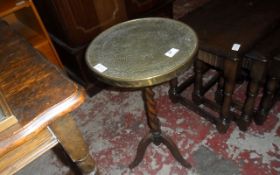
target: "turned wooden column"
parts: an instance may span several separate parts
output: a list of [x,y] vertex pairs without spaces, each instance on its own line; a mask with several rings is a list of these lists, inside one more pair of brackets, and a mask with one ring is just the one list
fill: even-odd
[[98,174],[97,168],[94,160],[90,154],[88,146],[85,142],[81,133],[74,120],[70,115],[65,115],[67,116],[63,117],[54,123],[51,124],[51,128],[55,134],[60,143],[71,159],[82,171],[83,173],[87,173]]
[[237,72],[237,70],[239,66],[239,59],[236,55],[235,57],[231,58],[224,59],[224,90],[223,101],[220,116],[220,120],[217,125],[217,128],[219,132],[224,133],[226,132],[229,126],[232,119],[232,118],[230,115],[230,110],[232,103],[232,95],[235,87]]
[[255,117],[254,118],[255,123],[259,125],[262,125],[266,119],[269,112],[269,111],[273,105],[274,101],[275,103],[276,90],[279,86],[279,78],[273,77],[271,78],[270,78],[266,84],[265,88],[264,86],[263,96],[260,103],[258,110]]
[[280,70],[279,72],[280,64],[280,55],[277,55],[272,57],[268,65],[268,69],[267,70],[268,74],[267,77],[268,79],[264,88],[263,95],[259,106],[258,111],[254,118],[256,124],[260,125],[263,124],[266,119],[269,112],[276,100],[278,94],[277,93],[277,89],[279,88],[280,76]]
[[254,109],[255,105],[256,97],[258,94],[260,83],[260,82],[264,76],[265,71],[266,67],[266,63],[264,62],[258,61],[254,61],[250,70],[250,80],[248,84],[247,91],[246,90],[247,95],[246,100],[243,107],[241,116],[239,120],[238,121],[238,125],[241,130],[245,131],[251,123],[253,114],[254,114]]

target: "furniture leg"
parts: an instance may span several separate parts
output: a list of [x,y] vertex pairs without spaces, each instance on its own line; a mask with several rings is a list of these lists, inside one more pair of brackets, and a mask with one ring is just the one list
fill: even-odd
[[269,111],[273,105],[273,104],[275,100],[276,90],[278,86],[279,82],[279,78],[273,77],[271,78],[270,78],[266,84],[266,88],[265,86],[263,97],[262,97],[258,111],[254,119],[255,123],[259,125],[262,125],[266,119]]
[[[220,75],[219,78],[217,89],[215,93],[215,99],[216,103],[220,104],[221,105],[223,101],[224,85],[224,79],[222,75]],[[221,74],[220,71],[219,74]]]
[[250,79],[247,90],[247,95],[244,106],[242,110],[241,118],[238,121],[238,125],[240,129],[241,130],[245,131],[248,127],[250,124],[252,120],[252,116],[254,112],[255,101],[256,97],[258,94],[260,81],[261,81],[264,75],[265,71],[266,63],[258,61],[254,61],[254,62],[252,65],[250,72]]
[[230,114],[230,110],[232,102],[232,96],[235,86],[237,72],[239,65],[238,67],[239,60],[238,58],[234,58],[232,59],[224,59],[224,76],[225,80],[224,97],[221,112],[220,116],[220,120],[217,124],[217,130],[221,133],[225,133],[227,130],[232,119],[231,120]]
[[175,78],[171,80],[170,79],[169,84],[170,88],[168,92],[169,93],[169,97],[173,103],[175,103],[179,102],[178,98],[179,94],[177,91],[178,84],[178,80],[179,79]]
[[88,147],[83,138],[81,133],[74,120],[70,115],[66,115],[68,116],[63,117],[59,120],[51,124],[51,128],[54,133],[58,139],[60,143],[64,149],[68,154],[72,161],[77,164],[77,166],[81,169],[83,173],[87,173],[91,172],[94,174],[98,174],[98,171],[94,160],[90,155]]
[[199,59],[195,59],[194,66],[194,73],[195,77],[194,84],[194,89],[192,95],[192,100],[198,105],[202,103],[202,93],[203,77],[203,67],[204,63],[200,60]]
[[154,93],[151,87],[150,87],[143,89],[143,96],[147,118],[148,125],[150,129],[150,131],[140,142],[138,146],[136,156],[134,160],[129,166],[129,168],[133,168],[139,164],[142,160],[144,156],[147,146],[152,142],[157,146],[161,144],[162,143],[167,146],[167,147],[171,152],[175,159],[182,164],[185,168],[189,168],[192,166],[187,162],[186,162],[180,153],[178,148],[172,140],[161,132],[160,123],[160,122],[157,116],[156,105],[156,103],[154,99]]

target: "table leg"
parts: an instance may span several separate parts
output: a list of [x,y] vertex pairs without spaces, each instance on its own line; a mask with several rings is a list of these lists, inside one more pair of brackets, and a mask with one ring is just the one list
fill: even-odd
[[167,147],[171,152],[175,159],[179,162],[185,167],[189,168],[192,166],[187,162],[186,162],[180,153],[178,148],[172,140],[171,138],[165,135],[161,132],[160,123],[160,122],[157,116],[156,105],[156,103],[154,99],[154,93],[151,87],[147,87],[149,88],[145,88],[143,92],[143,96],[147,118],[148,125],[150,129],[150,131],[140,142],[138,146],[136,156],[134,160],[129,166],[129,168],[133,168],[137,166],[142,160],[144,156],[146,148],[150,143],[154,143],[155,145],[159,145],[162,143],[167,146]]
[[252,65],[250,72],[250,76],[251,78],[248,85],[247,91],[247,95],[242,112],[241,117],[238,121],[238,125],[240,129],[244,131],[247,130],[247,129],[250,124],[252,120],[252,116],[254,112],[256,97],[258,94],[260,81],[261,81],[264,75],[265,71],[266,63],[264,62],[254,61],[254,63]]
[[192,94],[192,98],[193,102],[197,104],[198,105],[202,103],[202,92],[203,76],[203,65],[206,63],[204,63],[200,60],[199,59],[195,59],[194,66],[194,74],[195,78],[194,85],[194,89]]
[[227,130],[229,126],[232,119],[230,115],[230,110],[232,103],[232,96],[235,86],[237,73],[239,65],[239,59],[237,58],[234,58],[230,59],[224,59],[224,95],[222,107],[220,116],[220,120],[217,124],[217,130],[221,133],[225,133]]
[[224,81],[223,74],[222,76],[220,71],[219,74],[219,79],[217,89],[215,93],[215,98],[216,104],[217,102],[220,106],[221,105],[223,101],[224,85]]
[[179,93],[177,92],[178,84],[178,80],[179,79],[175,78],[171,80],[170,79],[169,84],[170,88],[168,92],[169,93],[169,97],[173,103],[177,103],[179,102],[178,97],[179,97]]
[[280,82],[279,78],[275,77],[270,77],[270,78],[266,84],[264,89],[263,96],[261,100],[257,114],[255,116],[254,120],[256,124],[261,125],[263,124],[266,119],[269,112],[269,111],[273,105],[273,104],[275,101],[276,90],[277,90],[279,82]]
[[91,156],[87,145],[84,140],[82,135],[74,120],[71,116],[68,115],[63,117],[59,120],[51,124],[51,128],[57,138],[64,149],[68,154],[72,161],[81,169],[83,173],[87,173],[98,174],[97,168],[94,160]]

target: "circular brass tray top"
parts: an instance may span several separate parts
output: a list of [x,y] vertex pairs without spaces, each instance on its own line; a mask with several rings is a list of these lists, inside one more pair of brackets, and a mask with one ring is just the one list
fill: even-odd
[[184,70],[190,67],[192,63],[192,59],[196,53],[198,46],[198,40],[196,34],[190,27],[183,23],[171,19],[163,18],[143,18],[120,23],[110,28],[103,32],[92,41],[86,52],[86,62],[89,67],[97,76],[100,80],[112,85],[115,86],[131,88],[151,86],[168,81],[180,74]]

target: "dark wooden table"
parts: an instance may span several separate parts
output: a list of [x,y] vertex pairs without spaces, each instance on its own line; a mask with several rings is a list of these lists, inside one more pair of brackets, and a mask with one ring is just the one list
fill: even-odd
[[[253,117],[256,124],[261,125],[265,122],[269,112],[275,103],[277,99],[277,91],[279,87],[280,72],[279,67],[280,69],[280,61],[279,57],[280,49],[280,25],[278,25],[276,29],[275,29],[267,36],[262,40],[248,53],[246,55],[247,60],[251,62],[257,62],[259,66],[257,68],[253,73],[255,74],[259,74],[263,68],[264,72],[261,79],[265,82],[263,88],[263,95],[258,108],[256,112]],[[250,63],[245,62],[247,68]]]
[[79,106],[84,100],[84,92],[79,86],[68,79],[61,70],[51,64],[34,49],[25,39],[14,32],[2,21],[0,21],[0,87],[12,112],[18,118],[18,123],[1,132],[0,135],[0,174],[12,174],[20,169],[53,147],[60,143],[71,159],[80,167],[83,172],[90,172],[96,170],[95,163],[90,154],[87,146],[82,137],[81,133],[69,113]]
[[[211,0],[201,7],[182,18],[180,20],[189,25],[196,31],[199,39],[199,50],[197,58],[194,65],[195,76],[182,83],[178,82],[184,86],[176,87],[178,83],[174,82],[174,89],[178,89],[177,96],[178,101],[199,114],[217,126],[218,131],[222,133],[226,132],[233,118],[236,119],[240,129],[245,130],[250,122],[253,113],[253,109],[258,91],[257,85],[260,77],[253,74],[250,78],[254,79],[248,83],[250,83],[245,103],[241,108],[241,115],[236,115],[232,115],[231,107],[234,106],[232,96],[236,85],[236,81],[239,76],[241,64],[243,60],[244,55],[252,49],[257,42],[261,40],[278,24],[280,17],[280,1],[274,0],[269,0],[265,1],[259,0],[230,0],[226,1],[220,0]],[[205,71],[203,69],[209,65],[219,72],[220,77],[216,99],[216,103],[205,98],[204,94],[217,82],[218,78],[214,77],[207,83],[203,83],[202,78]],[[191,101],[179,95],[185,88],[189,86],[194,81],[194,89]],[[199,104],[203,104],[211,109],[219,113],[219,117],[213,115],[202,108]],[[260,75],[262,70],[255,71]],[[239,48],[232,46],[240,46]]]

